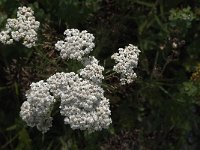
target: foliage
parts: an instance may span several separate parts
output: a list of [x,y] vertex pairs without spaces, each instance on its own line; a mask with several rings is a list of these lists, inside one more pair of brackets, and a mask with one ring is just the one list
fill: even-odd
[[[196,150],[200,149],[200,97],[199,93],[200,89],[199,65],[200,49],[200,24],[199,20],[200,14],[200,2],[197,0],[192,1],[188,0],[183,1],[179,0],[168,1],[160,0],[61,0],[0,0],[0,27],[3,28],[7,19],[16,16],[17,7],[26,5],[32,7],[35,12],[36,19],[41,22],[37,46],[35,48],[29,49],[18,43],[8,46],[0,44],[0,116],[0,149],[15,149],[19,150],[40,149],[64,149],[127,149],[150,150],[175,150],[179,149]],[[53,115],[54,119],[52,129],[47,133],[43,135],[33,127],[33,129],[26,126],[19,116],[20,107],[25,99],[24,95],[26,90],[28,90],[31,83],[47,78],[56,72],[67,72],[76,70],[81,66],[73,61],[63,61],[59,58],[59,54],[55,49],[55,44],[58,40],[63,39],[63,33],[66,28],[77,28],[81,30],[87,30],[95,36],[96,47],[93,54],[105,68],[105,79],[103,85],[106,91],[105,96],[110,99],[113,122],[109,129],[98,132],[90,133],[70,129],[70,127],[63,124],[63,119],[59,114],[58,110],[59,104],[56,104]],[[134,83],[123,86],[119,84],[119,76],[111,72],[114,61],[110,58],[113,53],[117,52],[119,47],[124,47],[129,44],[137,45],[141,51],[137,73],[138,78]]]

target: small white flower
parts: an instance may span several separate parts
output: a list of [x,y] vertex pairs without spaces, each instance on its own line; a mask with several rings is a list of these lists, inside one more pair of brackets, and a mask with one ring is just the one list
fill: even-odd
[[26,94],[27,101],[24,102],[21,107],[20,115],[22,119],[23,120],[30,126],[32,127],[37,126],[38,130],[42,131],[44,133],[49,130],[50,127],[52,126],[51,123],[52,122],[51,111],[53,104],[55,101],[54,97],[50,95],[49,89],[50,87],[47,83],[42,80],[40,82],[30,84],[31,88]]
[[77,129],[94,131],[95,130],[100,130],[103,128],[108,128],[108,127],[112,121],[110,117],[111,113],[109,109],[109,100],[104,97],[104,90],[98,85],[88,80],[85,80],[81,78],[76,74],[72,72],[70,73],[65,73],[61,72],[63,73],[57,73],[49,78],[48,77],[47,81],[50,86],[50,90],[56,97],[60,97],[61,101],[60,108],[61,115],[65,116],[65,120],[64,118],[65,123],[70,125],[72,129]]
[[62,59],[75,59],[79,61],[83,59],[82,58],[83,56],[88,54],[92,51],[95,46],[94,42],[93,42],[95,38],[94,38],[93,34],[88,33],[86,30],[85,30],[81,32],[77,29],[67,29],[66,31],[65,29],[64,35],[66,36],[64,40],[65,41],[59,41],[55,44],[56,50],[60,51],[60,55]]
[[11,40],[11,38],[9,34],[9,31],[5,30],[7,31],[1,31],[0,34],[0,42],[2,42],[4,44],[10,44],[8,43],[13,44],[9,42],[7,42]]
[[82,78],[90,80],[93,82],[98,84],[102,82],[102,79],[104,79],[104,77],[102,73],[104,71],[104,67],[99,65],[98,63],[99,63],[97,59],[93,56],[89,56],[89,58],[84,58],[82,61],[83,64],[85,68],[81,69],[80,68],[80,73],[79,73]]
[[114,59],[117,64],[114,66],[113,70],[120,74],[121,74],[121,80],[120,78],[121,84],[124,84],[133,82],[134,79],[138,77],[137,76],[133,69],[137,67],[138,62],[138,58],[140,51],[137,46],[135,46],[131,44],[130,44],[124,48],[119,48],[119,52],[118,53],[114,53],[111,57],[113,59]]
[[[2,42],[4,44],[12,44],[13,40],[17,41],[23,40],[23,45],[29,48],[35,46],[35,42],[37,41],[37,33],[36,31],[38,30],[40,23],[37,21],[35,19],[33,10],[29,7],[19,7],[17,13],[17,18],[15,19],[7,19],[6,28],[6,30],[0,32],[0,42]],[[11,38],[12,40],[10,40]]]

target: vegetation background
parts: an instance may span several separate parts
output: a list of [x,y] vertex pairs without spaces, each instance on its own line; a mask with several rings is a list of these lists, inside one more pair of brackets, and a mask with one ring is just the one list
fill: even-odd
[[[27,150],[31,149],[46,150],[74,150],[78,149],[83,150],[159,150],[200,150],[200,19],[200,0],[175,0],[171,1],[161,0],[0,0],[0,26],[1,30],[5,27],[6,19],[16,17],[16,11],[19,6],[29,6],[33,8],[36,18],[41,24],[38,35],[39,36],[38,45],[34,48],[28,49],[18,43],[8,46],[0,43],[0,149],[5,150]],[[91,133],[80,131],[73,131],[68,125],[64,125],[63,121],[63,117],[59,115],[58,105],[56,105],[53,114],[54,119],[53,126],[49,132],[43,135],[34,128],[27,127],[19,116],[20,107],[25,99],[25,91],[29,89],[30,82],[34,82],[44,79],[57,72],[64,71],[64,72],[75,71],[81,66],[74,61],[62,61],[54,47],[56,41],[63,38],[63,33],[66,28],[77,28],[80,30],[86,30],[94,34],[96,46],[92,54],[99,59],[101,64],[105,67],[105,79],[103,85],[106,97],[110,99],[113,122],[109,129],[98,132]],[[119,76],[114,74],[110,74],[114,62],[109,58],[113,53],[117,51],[119,47],[124,47],[130,43],[137,45],[141,51],[137,72],[138,78],[134,83],[124,86],[119,86]]]

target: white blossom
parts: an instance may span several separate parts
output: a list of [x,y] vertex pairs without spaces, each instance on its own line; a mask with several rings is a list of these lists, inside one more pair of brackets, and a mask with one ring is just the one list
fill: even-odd
[[56,49],[56,50],[60,51],[60,55],[62,59],[70,59],[81,60],[83,56],[88,54],[92,51],[95,46],[94,42],[93,42],[95,38],[94,38],[93,34],[88,33],[86,30],[85,30],[81,32],[77,29],[67,29],[66,31],[65,29],[64,35],[66,36],[63,42],[63,40],[58,41],[55,45]]
[[119,48],[119,52],[118,53],[114,53],[111,57],[113,59],[114,59],[117,64],[113,67],[113,70],[120,74],[121,74],[121,79],[120,77],[121,84],[124,84],[133,82],[134,79],[138,77],[137,76],[133,69],[137,67],[138,62],[138,58],[140,50],[139,51],[138,47],[131,44],[130,44],[124,48]]
[[57,73],[51,76],[47,79],[47,83],[49,84],[50,88],[50,92],[54,94],[53,95],[57,98],[58,98],[62,95],[63,91],[67,91],[70,90],[70,85],[77,81],[78,79],[79,81],[79,79],[78,75],[73,72],[68,73],[60,72],[62,73]]
[[0,42],[2,42],[4,44],[8,44],[8,45],[13,43],[13,38],[12,40],[9,34],[9,31],[5,30],[7,31],[1,31],[0,34]]
[[[58,41],[55,45],[56,49],[60,52],[60,56],[64,59],[73,59],[83,62],[84,68],[79,70],[79,75],[73,72],[67,73],[62,72],[60,73],[56,73],[48,78],[46,82],[42,81],[35,83],[31,83],[31,89],[26,93],[27,100],[22,105],[20,114],[23,120],[30,126],[37,126],[38,129],[44,132],[46,132],[51,126],[52,119],[50,115],[51,114],[52,106],[55,100],[60,100],[60,112],[63,117],[64,115],[64,123],[69,124],[72,129],[88,130],[91,131],[101,130],[104,128],[108,128],[112,121],[110,116],[111,114],[109,100],[104,97],[104,90],[100,86],[101,81],[104,77],[102,73],[104,71],[104,67],[100,66],[98,61],[95,57],[91,56],[87,57],[87,55],[92,51],[95,45],[93,44],[94,36],[86,31],[81,32],[77,29],[67,29],[64,33],[66,36],[64,41]],[[19,31],[16,31],[11,33],[15,40],[21,39],[17,36]],[[10,25],[14,28],[15,24],[14,23]]]
[[89,58],[84,58],[82,61],[82,62],[84,66],[84,68],[82,69],[80,69],[80,73],[79,73],[82,78],[90,80],[93,82],[98,84],[102,82],[102,79],[104,79],[104,77],[102,73],[104,71],[104,67],[99,65],[98,63],[100,62],[93,56],[89,56]]
[[12,44],[13,42],[13,40],[18,41],[22,41],[22,44],[27,47],[30,48],[34,46],[35,46],[35,42],[37,41],[37,33],[36,31],[38,30],[40,23],[37,21],[35,19],[33,10],[29,7],[19,7],[17,13],[17,18],[15,19],[7,19],[6,27],[5,30],[0,32],[0,42],[2,42],[4,44]]
[[61,115],[65,116],[64,123],[70,125],[72,129],[77,129],[93,131],[96,130],[100,130],[103,128],[108,128],[109,125],[112,121],[110,117],[111,113],[109,107],[109,100],[104,97],[104,90],[98,85],[88,80],[85,80],[79,77],[78,76],[77,74],[73,73],[65,73],[61,72],[63,73],[57,73],[49,78],[48,77],[47,81],[50,86],[51,92],[56,95],[54,96],[60,97],[61,101],[60,109]]
[[50,95],[49,89],[50,87],[47,83],[42,80],[41,81],[34,83],[33,83],[29,86],[31,87],[29,91],[27,91],[26,95],[27,101],[24,102],[21,107],[20,115],[23,121],[24,120],[27,124],[27,125],[32,127],[36,126],[38,129],[44,133],[47,132],[52,125],[51,109],[52,109],[53,104],[55,101],[54,97]]

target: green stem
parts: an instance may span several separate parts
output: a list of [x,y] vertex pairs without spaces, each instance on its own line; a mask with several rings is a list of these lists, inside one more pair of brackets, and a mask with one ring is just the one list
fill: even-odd
[[158,60],[159,55],[159,51],[157,51],[156,54],[154,62],[154,64],[151,74],[150,79],[152,79],[154,74],[154,72],[156,68]]
[[1,147],[2,149],[6,148],[6,146],[13,142],[18,136],[19,135],[15,135],[15,136],[2,146]]

